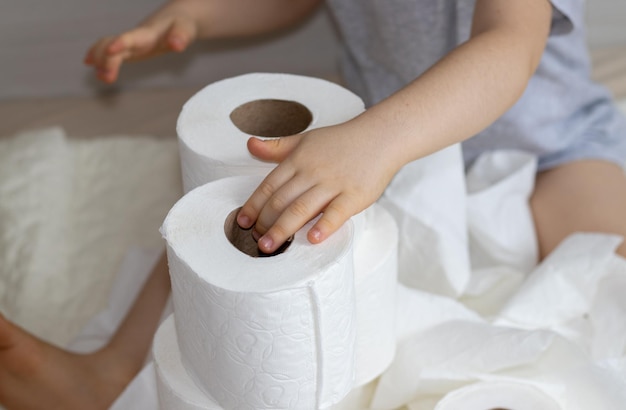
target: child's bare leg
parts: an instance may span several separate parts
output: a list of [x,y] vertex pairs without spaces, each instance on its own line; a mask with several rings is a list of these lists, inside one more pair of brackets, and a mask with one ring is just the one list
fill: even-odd
[[0,317],[0,403],[10,410],[49,409],[107,409],[140,369],[148,351],[170,291],[170,285],[166,259],[163,254],[122,324],[107,346],[95,353],[84,355],[70,353],[42,341]]
[[[622,168],[610,162],[598,160],[582,160],[565,164],[553,169],[540,173],[537,178],[535,191],[531,199],[531,204],[538,236],[541,259],[551,251],[569,234],[579,231],[612,233],[626,236],[626,177]],[[618,251],[619,255],[626,256],[626,244],[622,243]]]

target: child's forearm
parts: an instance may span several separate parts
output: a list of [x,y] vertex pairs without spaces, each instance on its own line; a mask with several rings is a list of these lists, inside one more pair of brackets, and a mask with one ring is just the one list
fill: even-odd
[[551,8],[549,0],[477,0],[471,40],[456,49],[409,85],[354,119],[340,125],[312,130],[303,135],[268,141],[252,139],[249,143],[250,152],[263,159],[282,161],[265,179],[244,205],[238,216],[238,222],[244,229],[254,225],[261,251],[271,253],[309,220],[322,212],[321,216],[307,234],[312,243],[321,242],[340,227],[348,218],[369,206],[380,196],[397,171],[405,164],[472,136],[493,122],[519,98],[537,66],[544,48],[550,26]]
[[209,39],[242,37],[266,33],[290,26],[300,21],[314,10],[321,0],[171,0],[146,20],[167,14],[179,15],[184,13],[197,22],[199,38]]
[[391,150],[389,157],[402,164],[427,155],[454,143],[465,140],[484,129],[510,108],[521,95],[538,64],[544,48],[550,25],[551,8],[546,0],[497,1],[478,0],[472,38],[451,52],[420,77],[407,86],[354,120],[355,125],[373,135],[385,137],[384,149]]

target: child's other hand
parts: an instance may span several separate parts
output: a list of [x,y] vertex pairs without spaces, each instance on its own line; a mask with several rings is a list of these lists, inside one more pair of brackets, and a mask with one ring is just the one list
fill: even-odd
[[111,83],[116,82],[121,64],[125,61],[134,61],[153,57],[171,51],[180,52],[186,49],[197,37],[197,23],[190,17],[183,15],[175,15],[167,13],[157,13],[139,26],[129,31],[113,37],[106,37],[99,40],[89,49],[84,60],[87,65],[94,66],[98,78],[104,82]]
[[364,136],[357,127],[345,125],[317,129],[304,134],[263,141],[257,138],[248,139],[248,150],[258,158],[280,163],[265,179],[243,206],[237,218],[240,227],[248,228],[255,224],[254,233],[260,249],[267,254],[273,252],[306,223],[321,213],[324,214],[308,232],[308,240],[313,243],[322,242],[352,216],[361,211],[377,200],[402,164],[387,160],[382,140]]

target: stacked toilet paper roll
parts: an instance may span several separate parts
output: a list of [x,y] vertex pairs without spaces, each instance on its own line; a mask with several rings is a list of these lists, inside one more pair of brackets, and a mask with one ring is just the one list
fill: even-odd
[[307,227],[297,233],[285,253],[265,258],[253,258],[236,248],[226,236],[232,227],[224,227],[228,216],[241,205],[259,184],[262,178],[249,176],[222,179],[195,189],[187,194],[172,208],[163,225],[162,232],[166,240],[177,332],[182,362],[192,380],[224,408],[285,409],[311,409],[324,408],[340,401],[352,388],[354,373],[355,313],[352,243],[352,223],[346,224],[320,245],[311,245],[306,238]]
[[354,246],[354,255],[357,325],[355,386],[361,386],[376,378],[386,369],[393,359],[396,350],[395,321],[397,300],[396,296],[398,267],[398,228],[391,214],[380,205],[374,204],[362,214],[363,225],[360,236]]
[[[285,136],[350,120],[364,110],[363,102],[357,96],[337,85],[320,79],[284,74],[249,74],[211,84],[191,98],[183,107],[177,126],[185,192],[190,193],[173,208],[162,229],[167,240],[178,340],[172,349],[180,349],[179,357],[155,353],[162,408],[213,409],[212,403],[219,403],[220,408],[234,408],[237,404],[254,408],[324,408],[339,401],[354,386],[360,386],[377,377],[390,363],[395,353],[394,321],[396,308],[395,293],[397,281],[397,227],[389,212],[377,205],[353,217],[354,247],[354,277],[347,265],[352,247],[346,243],[349,224],[322,246],[309,245],[304,238],[305,227],[283,255],[262,259],[252,258],[236,250],[225,238],[223,225],[228,213],[242,204],[261,180],[276,166],[252,157],[245,144],[250,136],[271,137]],[[328,261],[335,273],[324,275],[315,270]],[[220,248],[208,240],[208,232],[217,235]],[[228,256],[232,258],[219,266],[212,261]],[[300,248],[306,251],[297,262],[292,259]],[[307,346],[307,339],[318,337],[316,347]],[[247,179],[227,178],[242,175],[255,176]],[[282,260],[284,264],[278,269],[273,263]],[[300,274],[295,273],[291,265],[300,268]],[[207,399],[199,400],[198,392]],[[164,341],[172,336],[160,336]],[[182,387],[190,382],[195,386]],[[155,349],[163,347],[155,342]]]
[[[381,206],[375,204],[364,212],[362,220],[365,224],[363,234],[358,243],[354,245],[356,308],[355,376],[352,391],[379,376],[388,366],[395,355],[396,339],[394,326],[397,306],[397,227],[391,215]],[[158,394],[162,409],[203,410],[217,410],[222,408],[210,395],[200,389],[188,374],[183,365],[174,326],[174,318],[170,317],[161,327],[155,338],[154,355],[157,371]],[[353,409],[350,403],[346,404],[342,401],[335,409]]]
[[254,73],[223,80],[209,85],[186,102],[178,118],[177,129],[184,187],[185,192],[205,183],[225,177],[240,175],[267,175],[276,164],[261,161],[251,156],[245,144],[251,135],[262,137],[279,137],[292,135],[313,129],[342,123],[355,117],[364,111],[364,104],[358,96],[338,85],[321,79],[288,74]]
[[156,371],[157,389],[159,401],[161,409],[194,410],[223,410],[215,400],[198,388],[188,374],[182,364],[176,333],[174,316],[170,315],[161,325],[154,338],[153,353]]

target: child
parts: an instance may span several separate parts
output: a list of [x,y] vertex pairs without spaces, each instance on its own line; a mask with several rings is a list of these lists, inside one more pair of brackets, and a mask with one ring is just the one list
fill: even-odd
[[[565,0],[450,0],[328,0],[344,42],[343,66],[347,83],[365,99],[370,108],[360,116],[346,123],[272,141],[249,139],[248,148],[255,156],[280,163],[243,206],[237,220],[243,228],[253,226],[260,249],[270,253],[315,215],[324,214],[307,234],[312,243],[322,242],[346,220],[375,201],[402,165],[463,140],[466,165],[486,150],[501,148],[525,149],[539,156],[539,171],[531,202],[542,257],[549,253],[565,236],[576,231],[599,231],[626,235],[626,179],[620,165],[626,157],[626,127],[603,89],[589,81],[589,64],[585,49],[582,1]],[[142,365],[168,293],[167,269],[162,259],[112,341],[102,350],[87,356],[72,355],[38,341],[5,320],[0,321],[0,402],[10,408],[106,408]],[[114,83],[122,63],[171,51],[182,51],[196,39],[253,35],[295,24],[317,7],[321,0],[234,0],[221,2],[206,0],[171,0],[134,30],[98,41],[88,52],[85,63],[95,66],[99,79]],[[626,244],[618,252],[626,257]]]

